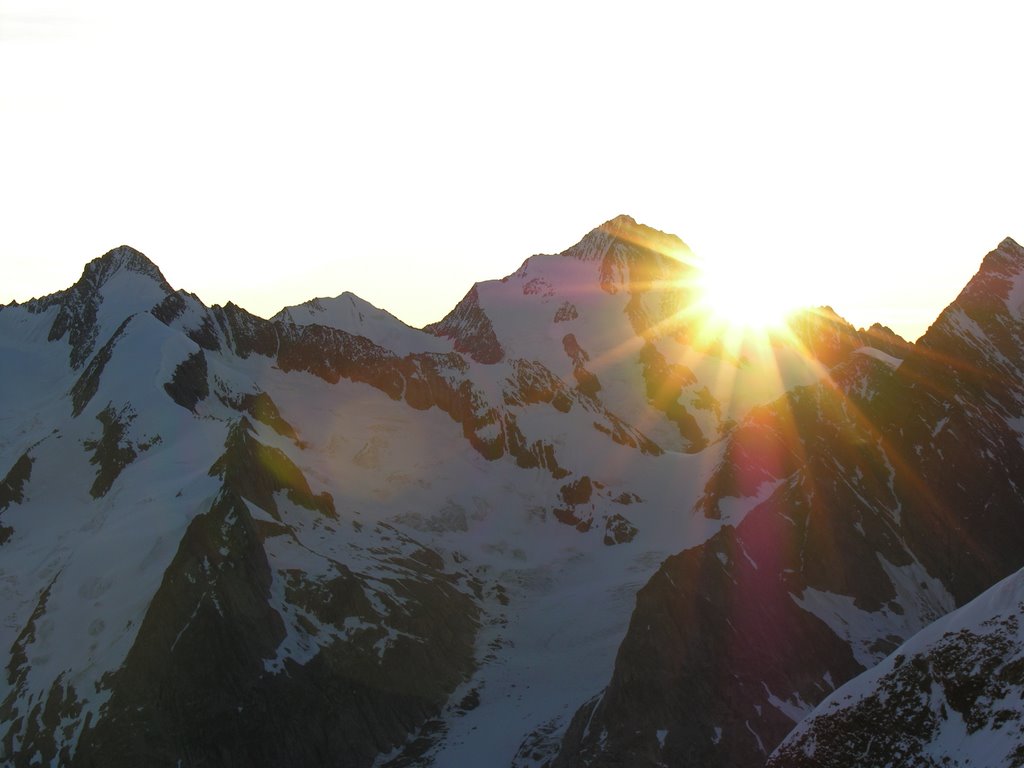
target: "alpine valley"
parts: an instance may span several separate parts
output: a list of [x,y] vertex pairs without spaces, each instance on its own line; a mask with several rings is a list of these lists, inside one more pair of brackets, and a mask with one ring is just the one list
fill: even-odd
[[915,344],[881,326],[859,331],[827,308],[800,313],[761,343],[725,338],[700,306],[694,255],[682,241],[620,215],[560,254],[532,256],[508,277],[480,283],[441,321],[419,331],[351,294],[314,299],[264,320],[233,304],[212,307],[168,284],[155,264],[125,245],[91,262],[70,289],[0,309],[0,645],[7,658],[0,697],[0,765],[11,766],[509,767],[1024,766],[1024,312],[1024,249],[1008,238],[984,258],[976,276]]

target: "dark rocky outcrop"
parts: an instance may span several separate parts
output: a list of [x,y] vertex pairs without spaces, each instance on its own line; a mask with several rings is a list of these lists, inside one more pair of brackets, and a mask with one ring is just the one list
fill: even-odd
[[564,350],[573,363],[573,375],[577,382],[577,389],[587,397],[596,398],[601,389],[601,385],[597,376],[585,366],[590,360],[590,356],[579,344],[574,334],[566,334],[562,341]]
[[[507,408],[547,402],[559,411],[566,412],[574,406],[573,395],[561,380],[538,362],[513,360],[511,378],[507,379],[500,404],[492,404],[470,378],[468,365],[459,354],[417,353],[399,358],[362,337],[337,329],[313,325],[304,326],[282,325],[277,364],[283,371],[305,370],[333,384],[343,378],[368,384],[419,410],[437,407],[462,426],[463,434],[472,447],[490,461],[511,454],[522,468],[544,466],[557,478],[566,473],[559,465],[552,446],[541,441],[528,442],[519,428],[514,413]],[[644,437],[622,437],[647,451],[660,450]],[[487,428],[497,426],[497,432],[487,437],[480,435]],[[616,418],[605,411],[604,416],[610,420]]]
[[606,546],[629,543],[633,540],[638,532],[638,529],[626,518],[619,514],[614,514],[609,516],[606,520],[603,542]]
[[110,277],[120,270],[136,273],[155,282],[165,292],[169,294],[173,292],[158,268],[141,253],[127,246],[120,246],[86,265],[81,278],[68,290],[50,297],[48,301],[58,303],[60,308],[48,335],[50,342],[69,336],[69,361],[73,369],[81,368],[92,353],[98,336],[97,313],[102,300],[100,290]]
[[193,519],[152,603],[122,668],[104,681],[112,694],[100,720],[84,733],[75,755],[75,766],[109,766],[240,765],[274,746],[259,736],[269,702],[262,686],[266,661],[273,658],[286,629],[280,617],[268,604],[272,576],[259,533],[242,499],[230,491],[221,495],[211,509]]
[[806,698],[819,699],[830,690],[820,682],[824,675],[846,678],[861,670],[848,649],[820,620],[798,608],[782,585],[757,572],[771,563],[762,559],[756,568],[747,562],[743,544],[732,531],[718,536],[702,548],[670,558],[640,592],[628,633],[619,651],[612,682],[592,709],[582,708],[571,723],[557,766],[757,766],[794,723],[765,701],[771,694],[789,696],[794,690]]
[[[567,721],[551,712],[524,726],[516,765],[760,767],[799,719],[840,684],[883,658],[924,625],[1024,563],[1024,305],[1024,250],[1009,240],[986,258],[977,276],[915,346],[878,325],[858,332],[827,308],[798,319],[772,343],[805,351],[821,380],[730,420],[745,399],[718,402],[713,373],[772,374],[748,347],[700,337],[700,309],[692,309],[693,269],[683,242],[618,216],[560,255],[535,257],[508,279],[476,287],[432,332],[453,339],[454,353],[411,352],[423,338],[395,347],[329,326],[260,319],[233,304],[208,309],[190,293],[172,292],[142,254],[121,248],[89,266],[78,285],[17,309],[28,345],[41,329],[72,356],[56,400],[15,419],[8,460],[40,437],[0,481],[0,522],[18,519],[16,536],[0,524],[11,646],[0,710],[0,765],[207,766],[426,765],[452,718],[480,716],[494,701],[497,664],[470,683],[474,665],[508,661],[520,600],[564,585],[558,565],[600,552],[615,569],[612,612],[659,545],[645,525],[661,531],[673,511],[694,502],[684,539],[703,543],[666,559],[638,596],[607,687]],[[1010,621],[965,629],[898,661],[870,704],[814,726],[816,742],[850,765],[844,744],[884,762],[923,761],[943,722],[959,718],[971,732],[1020,726],[1005,700],[1023,685],[1007,639],[1018,627]],[[428,476],[435,457],[392,472],[373,439],[344,423],[314,424],[331,410],[343,417],[361,396],[392,421],[373,425],[388,434],[423,419],[426,452],[439,440],[440,479]],[[169,395],[136,400],[156,409],[139,419],[115,376],[166,363],[171,379],[141,382]],[[114,602],[97,587],[74,592],[83,573],[111,551],[119,620],[108,631],[100,619]],[[61,459],[85,446],[96,473],[84,502],[81,476],[63,493]],[[651,422],[672,451],[705,451],[701,457],[666,454],[613,409]],[[143,424],[169,424],[176,444],[138,460],[159,438],[139,434]],[[328,479],[331,465],[300,437],[320,441],[333,458],[354,463]],[[523,530],[557,537],[534,552],[519,539]],[[574,532],[549,527],[549,517],[584,533],[578,547],[557,544]],[[941,689],[942,703],[922,715],[911,703]],[[160,344],[142,367],[125,357],[153,340]],[[487,600],[487,635],[475,649],[481,614],[473,600]],[[536,313],[521,338],[512,311]],[[892,731],[875,743],[862,736],[888,720]],[[588,438],[614,451],[595,464]],[[52,663],[71,643],[76,651],[65,667]],[[684,496],[666,498],[678,471]],[[309,413],[301,397],[307,385],[316,394]],[[791,759],[806,760],[809,742],[800,742]],[[707,480],[698,500],[688,478]],[[509,588],[476,579],[516,579]],[[544,471],[518,477],[512,465]],[[114,549],[128,540],[153,548]]]
[[256,394],[246,394],[241,397],[237,406],[241,410],[247,413],[254,419],[268,426],[280,435],[298,442],[298,436],[294,427],[282,417],[276,405],[267,393],[261,392]]
[[834,768],[857,765],[909,765],[930,767],[975,765],[970,748],[960,753],[966,740],[987,744],[983,764],[1012,766],[1024,763],[1024,717],[1019,706],[1019,693],[1024,685],[1024,639],[1020,629],[1024,603],[1020,602],[1021,573],[1015,574],[966,607],[918,634],[888,659],[842,688],[798,726],[767,762],[770,768]]
[[[726,451],[695,510],[713,518],[746,505],[740,524],[726,527],[704,544],[667,560],[641,592],[609,686],[601,698],[581,708],[565,739],[556,766],[760,766],[804,710],[863,667],[861,660],[877,661],[952,601],[961,604],[1024,564],[1024,532],[1018,523],[1024,510],[1024,449],[1012,423],[1024,414],[1024,324],[1009,302],[1011,282],[1024,272],[1024,250],[1006,241],[984,261],[980,273],[897,367],[851,351],[842,328],[817,353],[825,363],[834,362],[829,381],[794,390],[769,407],[754,410],[730,435]],[[823,623],[823,610],[813,608],[813,595],[831,595],[871,618],[857,631]],[[942,598],[923,578],[927,573],[950,597]],[[896,573],[921,573],[917,582]]]
[[30,669],[26,649],[34,640],[45,617],[53,586],[60,574],[58,573],[39,594],[33,611],[11,648],[11,657],[6,669],[9,692],[0,704],[0,721],[6,729],[0,742],[0,761],[15,768],[29,768],[43,764],[70,765],[74,733],[82,713],[82,705],[72,684],[64,679],[64,673],[60,674],[44,695],[23,705]]
[[857,330],[830,307],[826,306],[820,308],[801,311],[787,319],[787,326],[791,335],[800,345],[802,350],[807,356],[820,362],[826,367],[831,368],[848,359],[850,353],[864,345],[865,341]]
[[561,523],[575,527],[581,532],[588,532],[594,523],[594,512],[593,507],[590,503],[595,490],[595,485],[588,476],[584,475],[576,480],[567,483],[561,486],[559,494],[564,506],[552,510],[554,517]]
[[[411,732],[438,712],[447,695],[470,672],[477,611],[470,600],[439,572],[439,557],[422,549],[417,557],[392,558],[390,615],[380,618],[366,596],[367,585],[342,563],[331,563],[331,577],[315,579],[298,570],[274,571],[266,551],[273,537],[290,535],[287,526],[272,528],[256,522],[238,493],[225,489],[209,511],[193,519],[155,597],[123,666],[103,682],[112,692],[100,720],[84,732],[74,756],[74,766],[290,766],[331,765],[343,768],[368,768],[379,754],[401,746]],[[294,632],[317,638],[319,649],[308,661],[299,662],[280,652],[281,643]],[[281,583],[285,603],[274,602],[274,581]],[[363,630],[345,630],[348,620]],[[390,630],[375,624],[385,617]]]
[[661,455],[664,449],[637,430],[630,427],[620,419],[612,414],[605,412],[605,422],[595,421],[593,426],[597,431],[607,435],[616,443],[640,450],[643,454],[654,455]]
[[[24,487],[30,478],[33,460],[27,450],[17,460],[0,483],[0,512],[4,511],[13,503],[21,503],[24,499]],[[6,542],[14,532],[14,528],[0,524],[0,545]]]
[[120,325],[96,355],[90,360],[89,364],[72,387],[71,396],[74,416],[79,416],[92,399],[98,390],[102,374],[113,353],[114,348],[127,329],[133,317],[128,317]]
[[220,338],[210,314],[206,313],[202,318],[198,326],[186,329],[186,335],[203,349],[209,351],[217,351],[221,349]]
[[707,440],[695,418],[680,401],[683,388],[696,383],[697,379],[691,370],[678,363],[669,363],[652,343],[644,343],[639,355],[647,397],[652,406],[664,413],[669,420],[675,423],[682,438],[687,441],[687,451],[696,452],[707,446]]
[[439,322],[426,326],[423,330],[441,337],[452,338],[456,351],[466,354],[478,363],[491,364],[499,362],[504,358],[505,352],[497,338],[490,320],[480,306],[478,287],[474,286],[462,301],[444,318]]
[[912,351],[913,345],[886,326],[876,323],[865,329],[859,329],[858,334],[865,345],[879,350],[897,359],[903,359]]
[[[210,325],[216,327],[221,337],[225,339],[229,348],[241,358],[248,358],[252,353],[273,358],[277,353],[279,344],[277,325],[250,313],[230,302],[224,306],[215,306],[209,311],[212,318]],[[194,340],[205,348],[214,342],[204,325],[192,332],[197,336]]]
[[572,408],[573,400],[567,391],[564,382],[539,363],[523,360],[516,360],[512,362],[513,374],[507,381],[509,386],[504,388],[504,404],[518,406],[542,403],[550,404],[558,411],[566,413]]
[[167,295],[165,299],[151,309],[150,313],[164,324],[169,326],[175,320],[184,313],[187,307],[185,300],[180,293],[175,292]]
[[580,316],[575,305],[570,302],[563,302],[559,307],[553,318],[554,323],[565,322],[576,319]]
[[96,417],[103,427],[99,439],[86,441],[83,446],[93,453],[89,463],[98,466],[95,479],[90,489],[90,493],[95,499],[105,495],[123,470],[137,458],[138,452],[147,450],[160,440],[157,436],[148,441],[136,444],[128,439],[127,432],[136,415],[130,406],[125,406],[119,411],[115,410],[112,404],[108,404]]
[[25,451],[12,466],[0,483],[0,512],[6,509],[13,503],[21,503],[24,499],[24,487],[30,478],[33,460],[28,451]]
[[177,404],[190,411],[195,412],[195,406],[209,395],[209,386],[207,376],[207,360],[202,350],[191,354],[175,368],[171,381],[164,384],[164,389]]
[[225,453],[210,467],[209,474],[221,478],[225,486],[278,518],[278,504],[274,497],[276,492],[284,492],[292,502],[330,517],[336,516],[333,499],[329,493],[314,494],[302,472],[283,451],[260,443],[253,435],[251,423],[244,417],[231,427],[225,445]]

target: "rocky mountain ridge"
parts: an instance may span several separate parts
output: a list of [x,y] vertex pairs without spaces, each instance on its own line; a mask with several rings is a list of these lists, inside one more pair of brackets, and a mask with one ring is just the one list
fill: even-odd
[[1016,765],[1024,761],[1021,701],[1024,641],[1021,635],[1021,615],[1024,610],[1023,572],[1016,572],[964,606],[921,631],[876,666],[835,691],[792,731],[769,759],[768,766],[835,766],[872,765],[888,762],[929,766],[952,764]]
[[580,709],[554,765],[723,765],[759,765],[804,715],[839,683],[872,666],[918,630],[1024,565],[1024,546],[1019,521],[1024,501],[1016,480],[1024,466],[1019,427],[1024,362],[1014,298],[1024,280],[1024,249],[1006,240],[983,263],[978,274],[901,362],[863,354],[832,367],[828,380],[791,390],[770,406],[752,411],[728,438],[727,458],[712,477],[698,509],[716,517],[724,500],[756,494],[758,502],[735,527],[725,526],[705,543],[668,559],[641,592],[610,683],[600,698]]
[[42,299],[0,308],[0,352],[10,364],[0,382],[0,646],[10,650],[0,708],[0,762],[6,765],[462,765],[760,764],[802,716],[839,684],[877,662],[915,632],[1020,566],[1017,527],[1024,340],[1018,296],[1024,254],[1006,240],[920,342],[912,346],[880,326],[859,332],[827,309],[799,317],[770,345],[772,366],[698,337],[693,256],[679,239],[618,216],[561,254],[533,256],[507,278],[478,284],[445,319],[421,331],[349,294],[306,302],[265,321],[232,304],[211,307],[170,285],[144,255],[123,246],[88,264],[75,286]]

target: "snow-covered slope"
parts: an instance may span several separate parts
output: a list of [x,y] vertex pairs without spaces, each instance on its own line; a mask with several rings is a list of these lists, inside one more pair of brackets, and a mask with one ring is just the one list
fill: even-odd
[[[826,375],[827,366],[803,345],[780,343],[770,350],[760,347],[743,350],[723,349],[715,339],[703,338],[700,329],[706,318],[698,302],[697,272],[691,250],[679,239],[638,223],[628,216],[618,216],[587,234],[578,244],[557,255],[537,255],[527,259],[516,272],[501,279],[478,283],[448,317],[426,329],[454,341],[455,348],[478,362],[495,365],[511,358],[533,359],[567,382],[576,381],[581,390],[594,396],[629,423],[643,425],[645,433],[666,450],[697,452],[716,440],[753,405],[770,402],[792,386],[814,382]],[[821,337],[822,321],[809,313],[805,338]],[[843,347],[827,365],[836,363],[850,350]],[[842,321],[853,337],[857,333]],[[722,381],[730,384],[723,393]]]
[[[718,523],[681,524],[693,489],[703,484],[708,466],[698,456],[668,451],[610,408],[576,376],[563,380],[537,359],[506,355],[500,364],[483,364],[452,350],[452,341],[407,327],[351,296],[268,323],[233,305],[207,308],[193,295],[171,289],[145,256],[123,246],[86,266],[81,280],[64,292],[0,311],[0,352],[11,364],[0,381],[0,537],[3,541],[0,646],[10,649],[6,685],[0,693],[0,756],[11,764],[172,765],[218,752],[249,764],[302,765],[344,758],[341,764],[362,766],[427,750],[440,765],[479,761],[499,750],[510,760],[538,724],[558,731],[577,702],[607,673],[637,586],[669,552],[709,536]],[[300,700],[309,712],[282,725],[280,717]]]
[[813,766],[821,768],[888,765],[901,766],[981,766],[997,768],[1019,765],[1024,756],[1024,572],[1015,573],[959,609],[923,629],[876,666],[837,689],[795,728],[769,759],[768,766],[791,768]]
[[790,390],[779,401],[751,410],[729,437],[721,460],[695,509],[711,518],[730,522],[704,543],[668,559],[641,591],[609,683],[599,698],[582,705],[566,735],[556,766],[759,766],[793,726],[834,687],[871,666],[927,624],[1024,565],[1023,491],[1024,455],[1020,439],[1024,400],[1024,325],[1016,312],[1016,287],[1024,281],[1024,250],[1009,240],[986,257],[977,276],[900,363],[891,350],[848,355],[823,382]]
[[[983,378],[995,344],[999,377],[1018,375],[1023,359],[1013,318],[957,304],[981,331],[960,351],[961,315],[945,313],[919,348],[878,330],[857,331],[826,309],[794,320],[792,336],[755,355],[700,338],[688,249],[677,239],[619,216],[559,255],[530,257],[512,276],[478,284],[444,321],[420,332],[349,294],[288,308],[271,322],[172,288],[144,255],[123,246],[90,263],[74,287],[0,312],[0,646],[9,652],[0,697],[0,765],[162,765],[534,766],[606,760],[641,765],[640,753],[675,759],[707,735],[748,755],[752,731],[764,747],[825,694],[931,620],[1002,576],[1021,544],[1010,521],[1021,505],[1011,479],[1024,472],[1017,387]],[[790,647],[767,675],[730,683],[749,650]],[[1012,317],[1016,257],[1010,251],[994,287]],[[947,531],[971,526],[974,535],[950,557]],[[689,694],[686,680],[730,703],[725,711]],[[681,643],[717,678],[691,677]],[[695,706],[714,723],[691,717],[696,733],[678,726]],[[969,356],[969,366],[946,375],[953,354]],[[645,753],[620,735],[635,723]],[[767,711],[777,712],[767,730],[749,713]],[[760,617],[774,628],[769,637],[750,631]],[[988,337],[989,320],[998,315],[1002,336]],[[919,475],[937,490],[928,496],[914,484]],[[803,631],[821,643],[809,654]]]
[[433,352],[444,353],[452,350],[451,343],[402,323],[398,318],[349,292],[345,292],[334,298],[316,298],[299,305],[282,309],[272,320],[301,325],[317,324],[342,330],[354,335],[362,336],[400,356],[416,352]]

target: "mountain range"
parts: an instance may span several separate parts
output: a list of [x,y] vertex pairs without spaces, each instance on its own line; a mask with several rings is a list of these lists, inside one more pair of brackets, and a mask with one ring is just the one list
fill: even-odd
[[763,343],[731,343],[717,335],[701,305],[694,256],[682,241],[620,215],[560,254],[531,256],[512,275],[479,284],[441,321],[418,330],[349,293],[288,307],[267,321],[233,304],[207,307],[193,294],[172,288],[147,257],[124,245],[89,263],[73,287],[0,310],[0,647],[8,653],[0,704],[0,764],[7,766],[547,766],[1024,765],[1021,622],[1024,555],[1024,250],[1008,238],[984,258],[976,275],[919,340],[911,344],[880,325],[858,330],[827,308],[801,312]]

